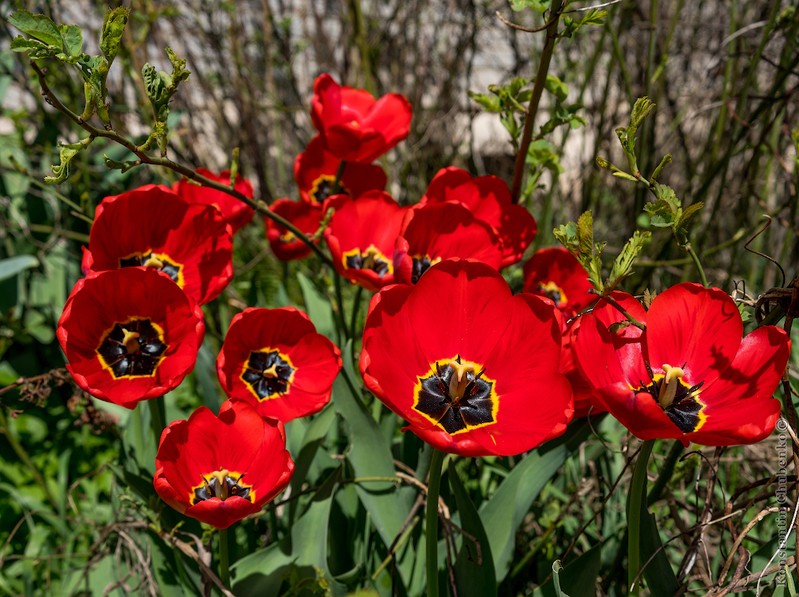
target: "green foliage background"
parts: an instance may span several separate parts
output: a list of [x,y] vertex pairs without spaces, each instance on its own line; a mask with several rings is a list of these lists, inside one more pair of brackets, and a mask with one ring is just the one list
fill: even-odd
[[[734,291],[751,326],[758,296],[781,297],[798,271],[799,11],[788,2],[663,2],[648,0],[565,14],[530,149],[524,199],[540,224],[536,246],[554,245],[553,228],[593,211],[593,239],[607,244],[604,276],[634,230],[653,235],[623,289],[655,292],[699,276],[666,212],[703,202],[687,233],[712,285]],[[155,446],[146,407],[130,412],[87,399],[67,379],[53,329],[75,280],[94,209],[101,199],[145,183],[175,181],[175,174],[165,169],[120,166],[134,157],[115,143],[99,138],[58,171],[60,143],[73,144],[86,135],[42,100],[36,74],[24,54],[12,53],[10,15],[15,9],[40,10],[59,23],[80,25],[86,53],[109,56],[100,41],[106,3],[0,2],[0,388],[0,526],[0,594],[198,594],[214,586],[214,534],[162,505],[151,488]],[[506,25],[495,13],[525,29],[545,26],[548,2],[349,0],[343,3],[135,1],[105,88],[88,76],[99,118],[139,144],[166,149],[174,160],[191,167],[224,168],[238,146],[242,172],[253,179],[262,199],[295,195],[291,163],[314,133],[307,115],[313,75],[328,70],[348,85],[404,93],[415,109],[411,137],[383,161],[395,198],[415,203],[438,168],[452,164],[510,179],[544,36]],[[351,360],[359,348],[336,324],[338,308],[349,314],[361,296],[345,286],[339,306],[332,274],[315,260],[285,265],[272,258],[258,220],[235,239],[235,283],[205,311],[208,331],[194,374],[166,399],[168,421],[185,417],[200,403],[216,409],[223,398],[212,367],[230,318],[244,306],[297,305],[350,357],[328,410],[286,426],[297,469],[288,497],[235,529],[235,594],[396,594],[421,595],[425,580],[421,506],[429,453],[380,403],[363,391]],[[438,558],[452,568],[458,594],[626,595],[626,511],[632,459],[641,445],[611,418],[599,416],[574,425],[565,437],[519,458],[449,459],[441,496],[452,520]],[[645,591],[657,596],[727,589],[754,592],[757,577],[777,551],[777,517],[761,513],[774,505],[781,439],[774,437],[755,446],[683,452],[669,441],[656,443],[650,465],[649,513],[641,515]],[[64,104],[79,112],[87,102],[84,79],[47,60],[47,81]],[[634,169],[613,131],[628,124],[636,97],[649,96],[658,107],[637,129]],[[656,178],[675,192],[654,210],[647,185],[608,172],[609,165],[649,178],[667,152],[673,159]],[[172,66],[164,47],[185,58],[190,75],[169,104]],[[724,561],[738,558],[736,538],[752,557],[736,583]],[[796,594],[792,585],[776,586],[774,569],[759,582],[766,594]],[[564,564],[557,589],[552,574],[555,559]],[[768,302],[776,320],[789,303]],[[507,274],[512,286],[521,288],[520,268]],[[51,173],[65,182],[55,187],[42,182]],[[109,113],[95,100],[108,93]],[[796,470],[788,478],[795,495]],[[442,566],[442,587],[451,584]],[[796,387],[794,355],[790,383]]]

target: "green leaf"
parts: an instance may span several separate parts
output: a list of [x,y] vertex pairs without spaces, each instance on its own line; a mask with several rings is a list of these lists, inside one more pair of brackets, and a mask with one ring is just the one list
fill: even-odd
[[31,59],[39,59],[54,56],[59,52],[59,50],[40,41],[33,39],[28,39],[17,35],[11,42],[11,50],[17,52],[28,52]]
[[[389,444],[377,423],[364,405],[357,389],[349,384],[359,384],[360,377],[354,370],[351,357],[352,351],[351,340],[341,349],[344,356],[344,369],[333,384],[333,405],[347,428],[351,446],[347,454],[347,458],[352,467],[356,477],[394,477],[396,473]],[[403,526],[411,505],[407,500],[402,499],[395,485],[389,482],[372,482],[355,485],[359,498],[371,516],[373,524],[387,547],[391,545]]]
[[45,176],[44,182],[50,184],[58,184],[65,181],[69,177],[70,168],[69,170],[71,160],[82,150],[86,148],[92,141],[94,137],[90,136],[78,142],[70,144],[60,144],[60,153],[59,151],[60,163],[57,165],[52,165],[51,168],[54,176]]
[[311,595],[314,582],[317,589],[327,587],[332,595],[342,595],[346,593],[345,587],[334,580],[328,568],[327,559],[329,524],[330,514],[340,469],[337,469],[324,483],[316,493],[307,511],[292,526],[289,534],[280,541],[241,558],[232,568],[235,575],[233,590],[236,595],[257,595],[266,597],[282,595],[281,587],[287,579],[292,586],[302,585]]
[[49,17],[39,14],[33,14],[24,10],[20,10],[10,15],[8,19],[9,23],[24,33],[49,45],[63,50],[63,43],[62,38],[57,26]]
[[488,597],[497,594],[497,585],[489,541],[479,515],[467,493],[454,466],[450,466],[447,473],[450,485],[454,495],[460,519],[460,525],[464,532],[461,541],[462,541],[455,564],[455,577],[458,594],[463,596]]
[[479,512],[489,543],[498,582],[502,581],[507,575],[514,552],[516,531],[541,490],[559,470],[564,462],[572,453],[573,448],[585,439],[591,431],[589,423],[584,422],[571,425],[564,435],[527,454],[521,462],[514,467],[491,498],[482,504]]
[[82,51],[83,41],[81,29],[76,25],[61,25],[59,29],[63,42],[63,47],[67,55],[76,58],[81,55]]
[[302,273],[297,273],[297,279],[303,296],[305,307],[305,311],[317,329],[317,332],[326,336],[333,341],[336,341],[336,331],[335,322],[330,302],[314,285],[309,278]]
[[549,73],[546,78],[545,89],[554,95],[560,103],[561,102],[565,101],[568,95],[568,85],[563,82],[560,78]]
[[593,235],[593,219],[591,211],[586,211],[578,217],[577,226],[577,237],[580,253],[584,255],[592,255],[594,250]]
[[39,262],[37,258],[32,255],[20,255],[0,260],[0,281],[13,277],[21,272],[38,266]]
[[639,179],[627,173],[620,170],[616,171],[614,171],[612,175],[615,177],[627,180],[634,182],[639,182]]
[[631,136],[634,136],[637,131],[637,129],[648,115],[653,111],[656,105],[647,97],[645,96],[637,99],[633,107],[630,126],[628,130]]
[[653,597],[670,597],[679,593],[681,588],[669,561],[660,537],[657,523],[653,514],[647,511],[644,503],[640,524],[641,542],[641,567],[645,566],[644,574],[650,593]]
[[107,12],[104,18],[100,41],[100,48],[109,66],[114,60],[118,52],[130,12],[129,8],[121,6]]
[[602,544],[598,544],[568,563],[564,568],[558,559],[552,564],[553,574],[552,579],[534,591],[533,597],[567,597],[571,595],[576,597],[584,595],[596,595],[596,580],[599,575],[601,566],[601,548]]
[[690,220],[698,214],[704,206],[704,202],[697,202],[685,208],[675,227],[677,231],[686,232]]
[[469,97],[481,106],[487,111],[493,113],[497,113],[501,112],[501,103],[498,97],[485,94],[476,93],[471,91],[467,93]]
[[567,222],[569,223],[560,225],[553,230],[553,236],[567,249],[574,254],[579,254],[579,243],[577,240],[577,228],[575,222]]
[[651,239],[651,233],[636,230],[633,235],[625,244],[622,250],[614,261],[608,281],[605,290],[613,289],[626,277],[632,273],[632,268],[636,259],[646,245]]

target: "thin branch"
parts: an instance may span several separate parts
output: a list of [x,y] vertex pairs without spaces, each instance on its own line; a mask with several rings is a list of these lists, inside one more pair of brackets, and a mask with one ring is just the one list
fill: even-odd
[[[272,211],[264,201],[251,199],[237,190],[199,174],[187,166],[177,163],[166,157],[151,156],[141,147],[112,129],[98,128],[87,122],[77,114],[64,105],[47,84],[45,77],[45,71],[31,60],[32,67],[36,73],[43,94],[47,102],[93,136],[106,138],[126,148],[138,158],[140,163],[165,167],[203,186],[223,192],[246,204],[260,214],[274,221],[291,232],[301,241],[310,247],[322,261],[334,269],[331,258],[300,230],[287,220]],[[268,196],[267,201],[272,199]]]

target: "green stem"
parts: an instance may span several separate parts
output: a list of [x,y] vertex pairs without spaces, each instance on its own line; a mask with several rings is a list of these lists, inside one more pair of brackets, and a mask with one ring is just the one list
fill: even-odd
[[619,303],[611,296],[609,294],[601,297],[605,300],[612,306],[625,316],[626,319],[633,325],[638,328],[642,330],[646,330],[646,325],[636,319]]
[[694,264],[698,271],[703,286],[708,287],[709,285],[708,281],[703,268],[699,259],[690,242],[686,242],[682,247],[689,255]]
[[663,465],[659,467],[660,472],[652,488],[647,497],[647,505],[650,506],[659,499],[663,490],[670,480],[673,474],[676,464],[684,450],[683,444],[678,441],[674,441]]
[[630,493],[628,499],[627,519],[628,523],[628,595],[638,595],[639,588],[636,583],[640,570],[640,554],[641,520],[646,511],[647,473],[647,465],[655,440],[648,440],[643,442],[637,458],[631,481]]
[[28,229],[32,232],[48,234],[88,244],[89,240],[89,235],[43,224],[28,224]]
[[165,427],[165,405],[163,396],[158,397],[147,401],[150,410],[151,422],[151,428],[156,441],[156,445],[160,444],[161,435]]
[[425,529],[426,539],[427,597],[438,597],[438,562],[437,558],[438,552],[438,504],[442,466],[446,454],[433,448],[428,484],[426,511],[426,525]]
[[356,335],[356,328],[358,320],[358,316],[362,299],[363,287],[358,286],[354,299],[352,308],[350,326],[350,337],[355,339]]
[[231,588],[229,566],[229,552],[228,529],[220,529],[218,533],[219,578],[226,588]]
[[344,303],[341,276],[335,275],[334,280],[336,303],[336,307],[335,311],[337,316],[337,324],[339,328],[340,338],[344,343],[349,337],[349,333],[344,314]]
[[565,0],[554,0],[549,14],[553,15],[546,28],[546,40],[542,50],[531,96],[527,111],[518,153],[515,160],[513,181],[511,189],[511,194],[514,204],[519,202],[525,167],[526,159],[533,132],[534,121],[545,86],[548,71],[557,37],[558,24]]
[[343,175],[347,163],[344,159],[339,164],[332,187],[331,194],[338,194],[344,192],[344,191],[341,185],[341,182]]

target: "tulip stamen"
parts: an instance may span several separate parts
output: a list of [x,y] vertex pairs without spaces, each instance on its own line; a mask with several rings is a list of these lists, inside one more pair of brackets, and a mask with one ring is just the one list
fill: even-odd
[[433,363],[427,375],[419,377],[415,390],[414,410],[449,433],[454,434],[490,424],[495,423],[498,406],[498,399],[494,390],[495,382],[485,377],[485,368],[476,363],[463,360],[459,354],[457,357]]
[[707,417],[703,412],[706,405],[699,397],[704,381],[691,386],[685,381],[686,374],[685,364],[681,367],[676,367],[666,363],[662,365],[663,373],[654,373],[648,363],[645,363],[652,381],[647,384],[641,381],[638,388],[632,388],[636,393],[644,392],[650,395],[658,404],[675,425],[684,433],[688,433],[696,431],[703,425]]
[[214,498],[224,501],[232,497],[242,497],[253,503],[255,500],[255,495],[251,485],[241,483],[245,473],[232,472],[225,468],[220,467],[219,470],[203,475],[201,483],[194,487],[193,486],[190,501],[193,506],[202,501]]
[[271,348],[265,348],[260,350],[251,352],[242,369],[241,378],[259,401],[275,398],[286,394],[289,390],[296,370],[288,356],[283,354],[279,351]]
[[162,360],[167,349],[167,345],[164,340],[164,334],[160,327],[147,319],[132,319],[125,322],[116,323],[113,327],[104,337],[96,351],[104,368],[110,371],[115,379],[130,377],[153,376]]
[[542,293],[553,301],[557,307],[562,307],[568,303],[568,299],[562,288],[553,281],[546,281],[548,282],[539,283],[537,287],[538,291]]

